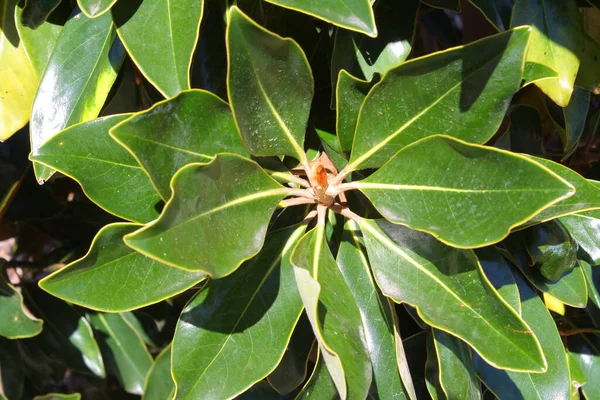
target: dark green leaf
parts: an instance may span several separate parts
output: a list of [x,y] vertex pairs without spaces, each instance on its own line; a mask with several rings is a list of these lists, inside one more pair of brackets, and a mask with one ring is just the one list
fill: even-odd
[[212,93],[199,90],[184,91],[172,99],[156,104],[150,109],[135,115],[111,129],[110,134],[124,146],[129,149],[149,175],[152,181],[164,199],[168,199],[171,194],[169,183],[175,172],[185,165],[194,162],[210,162],[218,152],[229,152],[247,156],[249,154],[238,133],[229,106]]
[[600,236],[600,211],[596,210],[594,211],[590,211],[567,215],[560,218],[560,222],[567,228],[570,234],[577,242],[580,248],[586,252],[592,262],[596,265],[600,264],[600,243],[598,239]]
[[330,0],[326,2],[318,0],[266,0],[269,2],[314,16],[333,24],[344,28],[363,33],[372,37],[377,36],[377,30],[371,5],[369,0]]
[[0,275],[0,335],[10,339],[25,338],[37,335],[42,331],[42,320],[33,317],[29,311],[24,308],[22,295]]
[[577,260],[584,274],[588,291],[589,300],[588,301],[588,312],[593,322],[598,326],[600,326],[600,269],[596,266],[592,266],[584,260]]
[[476,254],[483,271],[486,277],[502,298],[521,316],[521,303],[518,289],[508,263],[496,249],[492,247],[488,247],[475,250]]
[[338,77],[336,88],[336,125],[337,135],[341,149],[344,153],[349,154],[351,150],[359,114],[363,102],[372,86],[371,82],[361,80],[354,77],[344,70],[340,70]]
[[579,143],[580,138],[583,133],[586,121],[590,100],[590,92],[576,87],[567,106],[563,110],[565,127],[564,130],[559,129],[559,133],[563,144],[564,152],[564,159],[570,156],[576,149]]
[[551,281],[558,280],[564,274],[570,271],[574,268],[577,261],[577,257],[578,245],[563,225],[557,220],[553,220],[533,226],[527,231],[528,235],[527,248],[533,264],[531,267],[538,268],[541,274],[547,279]]
[[121,114],[102,118],[69,127],[46,141],[31,156],[32,160],[57,170],[79,182],[87,196],[104,209],[122,218],[142,223],[154,220],[159,215],[155,208],[160,198],[144,171],[127,151],[110,137],[108,133],[110,128],[127,118],[131,114]]
[[141,395],[143,392],[145,378],[152,365],[153,361],[144,343],[131,326],[123,317],[121,314],[91,313],[89,318],[97,334],[101,350],[107,366],[115,373],[122,385],[128,393],[137,394]]
[[171,346],[169,345],[157,356],[149,371],[145,383],[143,400],[163,400],[170,399],[174,393],[175,389],[175,385],[171,376]]
[[422,2],[432,7],[450,10],[458,13],[459,12],[461,11],[460,0],[422,0]]
[[422,350],[426,349],[427,344],[427,332],[420,332],[403,340],[403,345],[406,351],[406,354],[417,395],[417,399],[427,399],[430,397],[426,385],[425,374],[427,358],[427,352]]
[[134,251],[123,243],[123,236],[140,228],[140,225],[119,223],[105,226],[96,236],[86,256],[63,268],[40,281],[39,286],[53,295],[73,303],[92,309],[109,312],[121,312],[146,306],[161,301],[184,291],[206,278],[202,272],[189,272],[162,264]]
[[[173,195],[166,205],[160,217],[153,223],[125,237],[125,242],[136,250],[166,264],[187,270],[205,272],[215,279],[223,277],[234,271],[245,260],[257,254],[262,246],[270,216],[281,199],[286,196],[286,190],[268,175],[254,162],[233,154],[220,154],[209,164],[191,164],[179,170],[172,180]],[[202,249],[202,251],[189,251],[185,249]]]
[[433,400],[446,400],[446,395],[441,386],[440,381],[440,372],[438,356],[433,341],[433,335],[428,331],[426,347],[427,359],[425,366],[425,384],[430,395]]
[[346,283],[324,238],[324,224],[319,223],[316,228],[307,233],[299,242],[292,253],[291,260],[293,264],[299,291],[319,344],[322,355],[339,394],[342,399],[365,399],[369,390],[372,379],[372,369],[367,348],[367,341],[359,307],[351,289]]
[[268,375],[277,365],[282,358],[302,309],[302,302],[296,288],[292,266],[289,261],[290,250],[304,232],[305,226],[298,226],[270,234],[261,253],[225,279],[213,280],[187,304],[180,317],[173,342],[172,369],[177,388],[176,399],[233,398]]
[[98,17],[110,10],[111,7],[115,4],[117,0],[77,0],[78,5],[86,16],[93,18]]
[[514,5],[514,0],[469,0],[474,6],[480,10],[490,23],[500,31],[504,31],[509,29],[512,15],[512,9]]
[[27,0],[24,4],[23,11],[18,20],[21,24],[33,30],[37,29],[44,24],[52,12],[58,7],[62,0]]
[[189,72],[195,47],[198,37],[203,11],[203,0],[188,0],[175,2],[159,0],[145,0],[140,2],[124,1],[118,2],[111,10],[119,35],[129,54],[140,70],[153,85],[166,97],[171,97],[182,91],[190,88],[190,79]]
[[[92,20],[77,10],[65,25],[59,37],[39,87],[34,101],[31,118],[31,135],[32,155],[36,155],[39,148],[51,138],[66,127],[81,122],[89,121],[98,115],[113,83],[124,57],[124,50],[120,42],[115,39],[115,31],[111,17],[107,14]],[[41,184],[48,179],[53,171],[38,164],[34,164],[36,176]]]
[[25,377],[24,374],[23,362],[18,347],[17,341],[11,340],[1,337],[0,338],[0,397],[4,399],[21,399]]
[[[368,178],[352,184],[363,192],[383,216],[391,221],[430,233],[443,242],[461,248],[481,247],[497,242],[507,235],[512,228],[528,220],[543,209],[566,198],[574,193],[573,188],[554,173],[522,156],[489,147],[468,144],[452,137],[437,135],[420,140],[398,152],[389,162]],[[427,162],[435,158],[436,163]]]
[[597,334],[578,334],[580,335],[568,336],[567,341],[569,355],[573,360],[575,365],[578,366],[586,382],[581,389],[586,399],[590,400],[600,398],[600,380],[597,379],[600,374],[600,336]]
[[251,20],[236,7],[232,7],[229,13],[229,24],[227,30],[228,60],[228,94],[235,119],[243,138],[253,154],[261,156],[275,156],[288,155],[306,163],[303,147],[305,131],[313,94],[313,79],[307,58],[294,40],[282,38],[264,29]]
[[499,145],[502,140],[498,140],[494,146],[506,150],[511,150],[518,153],[525,153],[535,155],[541,155],[543,151],[543,132],[539,113],[534,107],[522,105],[517,105],[510,108],[508,115],[510,119],[510,126],[502,137],[507,144],[504,148]]
[[334,400],[339,398],[336,388],[322,356],[319,356],[314,369],[310,378],[302,390],[296,398],[298,400],[320,399],[325,400]]
[[435,134],[443,133],[473,142],[484,143],[495,133],[503,118],[512,96],[519,88],[523,56],[528,42],[530,28],[522,27],[478,41],[463,47],[459,47],[407,62],[389,72],[371,91],[365,101],[359,118],[348,171],[381,166],[401,148],[418,139]]
[[500,368],[516,370],[541,372],[545,370],[546,363],[538,342],[525,322],[500,297],[485,277],[473,251],[451,248],[436,240],[432,236],[384,221],[361,220],[360,227],[365,236],[366,245],[375,277],[384,294],[399,303],[405,302],[416,307],[421,318],[432,326],[452,333],[465,341],[487,360]]

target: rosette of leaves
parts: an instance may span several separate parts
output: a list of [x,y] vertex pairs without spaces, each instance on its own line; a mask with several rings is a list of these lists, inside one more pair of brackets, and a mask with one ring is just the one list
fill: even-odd
[[[109,350],[118,355],[124,344],[132,352],[109,361],[126,391],[154,398],[207,399],[260,396],[272,387],[283,397],[330,398],[482,398],[485,389],[501,398],[536,398],[536,393],[552,393],[567,400],[573,392],[570,367],[581,364],[581,377],[590,376],[582,348],[594,353],[593,329],[576,332],[570,365],[556,324],[536,290],[569,307],[585,309],[596,251],[591,224],[600,205],[599,186],[558,163],[486,145],[497,132],[514,96],[521,88],[532,28],[523,25],[463,46],[398,63],[375,83],[362,81],[341,70],[336,84],[336,133],[313,128],[315,85],[310,63],[297,41],[273,33],[235,6],[226,11],[227,102],[207,90],[190,89],[189,68],[195,41],[170,41],[168,68],[153,63],[139,30],[157,2],[145,1],[129,16],[113,2],[80,1],[85,14],[76,17],[96,28],[106,44],[102,51],[105,70],[121,64],[126,49],[142,74],[167,98],[140,112],[97,117],[88,107],[46,135],[44,119],[61,117],[40,112],[46,93],[39,90],[33,106],[43,118],[36,121],[31,157],[39,177],[46,179],[55,170],[78,181],[89,199],[123,221],[102,227],[85,256],[39,281],[39,287],[62,300],[96,311],[85,316]],[[195,291],[179,316],[172,340],[153,361],[127,312]],[[378,34],[368,2],[339,1],[355,14],[344,15],[309,2],[280,0],[272,3],[310,14],[343,28],[370,36]],[[402,340],[396,304],[405,304],[425,332]],[[191,6],[187,14],[166,4],[175,19],[190,16],[179,38],[196,35],[203,10]],[[20,312],[19,294],[11,294],[11,304]],[[116,71],[100,71],[110,83]],[[76,20],[72,20],[68,33],[77,33]]]

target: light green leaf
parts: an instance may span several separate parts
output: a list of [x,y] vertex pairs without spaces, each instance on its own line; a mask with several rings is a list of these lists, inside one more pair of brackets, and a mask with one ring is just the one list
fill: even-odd
[[32,316],[30,312],[24,308],[23,298],[20,292],[18,291],[2,277],[0,277],[0,335],[10,339],[26,338],[38,335],[42,330],[42,325],[43,321]]
[[600,211],[597,210],[567,215],[560,218],[560,222],[567,228],[570,234],[577,242],[580,248],[585,251],[595,265],[600,264],[600,243],[598,239],[600,236]]
[[112,370],[128,393],[142,395],[144,386],[145,378],[152,365],[153,361],[143,341],[121,314],[93,313],[88,315],[90,321],[98,335],[98,341],[108,368]]
[[487,387],[498,397],[502,399],[555,399],[570,400],[570,379],[565,350],[555,324],[552,317],[537,294],[531,289],[520,275],[514,274],[521,295],[522,311],[522,317],[529,325],[540,341],[544,353],[548,362],[548,369],[544,374],[534,373],[522,373],[499,370],[489,365],[478,356],[474,355],[475,366],[479,376]]
[[134,251],[123,243],[123,236],[141,227],[134,224],[117,223],[106,226],[100,230],[94,240],[88,253],[82,258],[46,277],[39,282],[40,287],[54,296],[85,307],[106,312],[122,312],[146,306],[176,295],[195,285],[207,277],[201,272],[189,272],[162,264]]
[[365,101],[360,114],[349,165],[347,171],[381,166],[401,148],[421,138],[435,134],[443,133],[472,142],[483,143],[494,135],[504,116],[513,94],[519,89],[523,57],[528,41],[530,28],[523,27],[486,38],[470,44],[409,61],[390,71],[383,78],[370,92]]
[[175,389],[175,385],[171,376],[171,345],[169,345],[157,356],[149,371],[145,382],[142,400],[164,400],[171,399]]
[[[408,367],[401,342],[395,340],[399,335],[394,319],[395,310],[387,298],[382,295],[371,275],[370,268],[362,242],[361,235],[355,222],[349,220],[344,227],[344,233],[337,256],[337,264],[359,308],[367,344],[367,349],[373,369],[373,380],[369,393],[372,398],[387,399],[416,399],[409,372],[402,380],[398,371],[408,371]],[[396,345],[400,346],[398,354],[396,354]],[[403,381],[408,388],[404,388]]]
[[504,31],[509,29],[512,15],[512,9],[514,5],[514,0],[469,0],[473,5],[481,11],[486,18],[494,27],[500,31]]
[[[230,274],[245,260],[257,254],[262,246],[271,214],[282,198],[286,196],[286,190],[268,175],[254,162],[233,154],[220,154],[209,164],[191,164],[179,170],[172,180],[173,195],[166,205],[161,215],[155,222],[125,237],[126,244],[136,250],[166,264],[187,270],[204,272],[216,279]],[[190,252],[185,249],[203,249],[199,251]]]
[[369,0],[330,0],[326,2],[318,0],[267,0],[268,2],[304,13],[311,15],[343,28],[363,33],[372,37],[377,37],[377,29],[371,5]]
[[85,15],[91,18],[98,17],[109,11],[111,7],[115,4],[117,0],[76,0],[79,6]]
[[551,281],[558,280],[564,274],[570,271],[575,267],[577,260],[578,245],[563,225],[557,220],[553,220],[533,226],[527,232],[527,250],[531,258],[532,263],[531,267],[539,269],[542,276]]
[[110,135],[129,150],[147,172],[163,199],[168,199],[171,194],[169,183],[175,172],[185,165],[194,162],[210,162],[218,152],[228,152],[250,156],[240,137],[228,105],[210,92],[199,90],[181,92],[176,97],[156,104],[148,110],[138,113],[110,130]]
[[21,399],[24,386],[24,381],[25,377],[22,357],[19,350],[17,341],[7,339],[0,336],[0,398],[5,399]]
[[416,307],[421,318],[431,326],[449,332],[465,341],[487,360],[500,368],[522,371],[543,372],[546,368],[546,363],[538,342],[525,322],[500,297],[483,274],[481,267],[473,251],[451,248],[436,240],[432,236],[381,220],[361,220],[360,226],[365,238],[366,247],[376,280],[383,293],[398,303],[404,302]]
[[117,28],[117,32],[129,54],[144,76],[166,97],[171,97],[182,91],[190,88],[190,78],[189,73],[196,44],[203,12],[204,0],[186,0],[182,1],[162,0],[145,0],[141,2],[121,1],[112,7],[111,12]]
[[142,223],[148,222],[157,218],[156,204],[160,202],[160,198],[144,171],[127,151],[110,137],[108,133],[110,128],[129,117],[130,113],[101,118],[69,127],[46,141],[31,156],[32,160],[57,170],[79,182],[87,196],[105,210],[122,218]]
[[[115,32],[111,17],[107,14],[91,20],[77,9],[66,24],[59,37],[37,92],[33,106],[30,124],[32,155],[37,155],[38,149],[51,138],[66,127],[95,118],[99,113],[114,81],[124,57],[124,50],[120,42],[115,39]],[[41,184],[54,172],[49,168],[34,163],[36,176]]]
[[[432,234],[444,243],[461,248],[482,247],[499,241],[507,235],[512,228],[528,220],[542,210],[574,194],[572,186],[551,171],[519,155],[489,147],[468,144],[452,137],[436,135],[418,141],[404,148],[376,172],[366,179],[350,184],[362,191],[385,218],[393,222]],[[435,158],[436,163],[427,162]]]
[[368,350],[368,345],[359,307],[350,287],[346,283],[344,277],[338,268],[324,237],[325,225],[320,223],[300,240],[291,256],[298,288],[308,316],[318,341],[320,350],[341,399],[363,399],[367,397],[372,379],[372,368]]
[[334,399],[338,397],[338,393],[322,356],[318,357],[317,362],[310,378],[300,393],[296,396],[296,400],[323,399],[323,400]]
[[493,247],[487,247],[475,250],[475,252],[486,278],[487,278],[498,293],[506,302],[509,305],[521,316],[521,305],[519,292],[513,275],[507,262],[501,254]]
[[312,73],[305,55],[297,43],[290,39],[284,39],[262,28],[243,13],[236,7],[231,7],[229,14],[229,22],[226,35],[228,50],[228,74],[227,78],[228,94],[233,113],[241,134],[252,154],[260,156],[274,156],[289,155],[306,164],[306,157],[303,149],[304,137],[313,94],[313,80]]
[[292,266],[289,261],[290,252],[305,230],[305,226],[295,227],[275,232],[267,236],[265,247],[259,254],[227,278],[212,281],[187,304],[180,317],[173,341],[172,370],[176,385],[176,399],[212,399],[233,398],[267,376],[277,366],[283,355],[302,310],[302,302],[296,288]]
[[359,115],[360,109],[368,93],[372,86],[371,82],[361,80],[351,75],[344,70],[340,70],[337,80],[336,91],[336,125],[337,137],[342,151],[348,155],[351,151]]

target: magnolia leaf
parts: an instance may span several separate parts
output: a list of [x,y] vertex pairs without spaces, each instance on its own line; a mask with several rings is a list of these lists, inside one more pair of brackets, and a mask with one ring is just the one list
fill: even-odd
[[21,399],[24,386],[25,375],[22,357],[19,351],[18,342],[14,340],[10,340],[0,336],[0,398],[5,399]]
[[575,88],[568,105],[563,109],[564,121],[565,126],[564,130],[560,129],[558,131],[562,141],[564,150],[564,160],[573,154],[577,147],[585,126],[590,100],[590,93],[586,90],[578,88]]
[[147,79],[166,97],[171,97],[182,91],[190,88],[190,78],[189,73],[196,44],[203,12],[204,0],[186,0],[177,2],[166,0],[145,0],[141,2],[121,1],[115,4],[111,11],[113,19],[117,28],[117,32],[132,59]]
[[494,247],[487,247],[475,250],[479,262],[486,277],[502,298],[521,316],[521,304],[519,292],[508,262],[504,258]]
[[136,114],[111,129],[109,134],[131,152],[148,174],[163,198],[167,200],[171,193],[169,183],[174,174],[183,166],[193,162],[210,162],[218,152],[230,152],[245,156],[250,156],[238,133],[229,106],[212,93],[200,90],[183,91],[173,98],[156,104],[149,109]]
[[425,365],[425,382],[427,390],[429,393],[432,400],[446,400],[446,395],[443,390],[440,383],[440,372],[438,356],[436,352],[432,334],[429,331],[427,334],[426,347],[427,359]]
[[351,75],[344,70],[340,70],[338,77],[336,88],[336,126],[337,136],[341,150],[345,153],[349,154],[351,150],[359,114],[363,102],[372,86],[371,82],[361,80]]
[[85,256],[41,280],[39,286],[54,296],[85,307],[106,312],[121,312],[143,307],[163,300],[185,291],[206,278],[203,272],[189,272],[162,264],[134,251],[123,243],[123,236],[139,229],[140,225],[121,223],[106,226],[100,230],[92,243],[91,248]]
[[378,35],[372,8],[369,0],[330,0],[326,2],[318,0],[266,0],[269,2],[287,8],[311,15],[343,28],[363,33],[374,38]]
[[[401,342],[395,342],[396,336],[400,337],[394,319],[395,310],[387,298],[383,296],[372,278],[366,252],[362,243],[361,234],[355,222],[349,220],[344,227],[344,233],[337,256],[337,264],[359,308],[367,344],[367,349],[373,369],[373,380],[370,391],[370,397],[384,399],[395,398],[416,399],[416,395],[412,386],[412,381],[409,373],[401,378],[399,371],[408,371],[408,367]],[[396,345],[400,345],[399,354],[396,354]]]
[[[528,220],[543,209],[566,198],[574,193],[573,187],[551,171],[522,156],[493,148],[470,144],[451,137],[436,135],[418,141],[402,149],[387,163],[368,178],[352,184],[363,192],[383,216],[388,220],[430,233],[443,242],[459,248],[482,247],[502,240],[512,228]],[[428,163],[429,159],[436,159],[437,163]]]
[[321,355],[318,359],[310,378],[300,393],[296,396],[295,400],[324,399],[333,399],[338,397],[338,393],[322,356]]
[[43,321],[32,316],[30,312],[24,308],[23,299],[22,295],[10,284],[2,277],[0,277],[0,335],[10,339],[26,338],[38,335],[42,330]]
[[600,397],[600,383],[597,378],[600,373],[600,340],[598,334],[580,334],[567,337],[568,353],[574,364],[578,367],[586,381],[581,389],[586,399],[594,399]]
[[500,31],[504,31],[510,29],[510,22],[512,15],[512,9],[514,5],[514,0],[469,0],[473,5],[481,11],[486,18],[494,27]]
[[62,0],[30,0],[22,3],[21,4],[23,8],[23,13],[21,14],[19,19],[20,25],[27,27],[33,30],[37,30],[40,26],[44,24],[52,13],[60,4]]
[[418,399],[428,399],[430,396],[426,383],[425,373],[427,365],[427,351],[422,351],[427,348],[427,344],[428,332],[420,332],[403,340],[403,345],[406,350],[406,354]]
[[111,7],[115,4],[117,0],[76,0],[83,13],[87,16],[91,18],[99,17],[111,9]]
[[108,368],[115,374],[124,388],[128,393],[141,395],[143,393],[145,378],[152,365],[153,360],[142,340],[121,314],[113,313],[90,313],[88,317],[95,331],[99,333],[98,339],[102,353]]
[[34,397],[33,400],[80,400],[81,398],[81,394],[79,393],[64,394],[60,393],[50,393],[43,395]]
[[175,385],[171,376],[171,345],[169,345],[157,356],[149,371],[145,381],[143,399],[146,400],[160,400],[171,399],[175,391]]
[[172,353],[172,371],[176,386],[176,399],[200,398],[205,399],[233,398],[264,378],[277,366],[283,355],[302,310],[302,302],[297,290],[292,266],[289,261],[290,251],[306,229],[304,225],[275,232],[267,236],[265,245],[259,254],[225,279],[213,280],[188,303],[181,314],[174,337]]
[[[35,89],[37,91],[37,84],[39,84],[39,80],[43,75],[59,36],[63,28],[63,26],[52,21],[46,21],[36,28],[32,29],[22,24],[17,23],[16,28],[24,47],[26,53],[38,76]],[[27,6],[22,10],[17,6],[15,15],[16,21],[20,21]],[[31,112],[30,108],[26,111]],[[33,96],[31,99],[33,103]]]
[[275,156],[288,155],[306,163],[306,158],[303,148],[305,131],[313,94],[313,79],[311,70],[305,55],[297,43],[290,39],[284,39],[264,29],[253,21],[236,7],[232,7],[228,14],[229,22],[226,35],[228,50],[228,74],[227,78],[228,94],[234,117],[244,140],[253,155],[262,156]]
[[449,332],[465,341],[485,359],[499,368],[521,371],[543,372],[546,368],[546,362],[540,348],[539,342],[519,315],[503,301],[484,275],[473,251],[456,249],[445,245],[429,235],[381,220],[377,221],[362,219],[360,223],[375,278],[384,294],[399,303],[404,302],[416,307],[420,317],[431,326]]
[[538,268],[541,274],[547,279],[551,281],[558,280],[564,274],[572,270],[576,266],[577,258],[578,244],[571,236],[565,227],[557,220],[552,220],[545,223],[536,225],[530,228],[528,232],[527,250],[532,260],[532,268]]
[[[137,231],[125,236],[126,244],[139,252],[168,265],[191,271],[202,271],[217,279],[230,274],[245,260],[257,254],[262,246],[270,217],[278,203],[287,194],[285,189],[269,176],[254,162],[233,154],[220,154],[209,164],[190,164],[177,172],[172,181],[173,195],[156,221]],[[202,251],[182,251],[182,249],[202,249]]]
[[520,275],[515,274],[514,278],[517,283],[521,297],[522,317],[529,325],[534,333],[539,339],[544,353],[548,362],[548,369],[544,374],[534,373],[521,373],[496,369],[488,364],[475,354],[474,356],[475,367],[480,378],[484,383],[498,398],[507,399],[544,399],[551,398],[568,400],[570,391],[570,379],[565,350],[553,319],[541,300]]
[[127,151],[110,137],[108,133],[110,128],[129,117],[130,113],[101,118],[69,127],[51,138],[42,145],[31,156],[32,160],[57,170],[79,182],[87,196],[105,210],[122,218],[137,222],[144,223],[154,220],[158,215],[155,206],[160,202],[160,198],[144,171]]
[[449,10],[458,13],[461,11],[460,0],[422,0],[422,2],[430,6],[435,8],[439,8]]
[[[59,132],[69,126],[94,119],[99,113],[114,81],[124,57],[125,52],[120,42],[115,39],[116,33],[109,13],[94,19],[88,18],[77,9],[64,27],[59,37],[40,84],[34,102],[30,122],[32,155],[37,155],[40,147]],[[54,171],[50,168],[34,163],[35,172],[39,182],[44,183]]]
[[294,249],[291,258],[299,291],[328,370],[341,399],[366,398],[372,381],[372,368],[368,350],[368,344],[359,306],[336,263],[324,237],[325,225],[321,223],[302,237]]
[[579,246],[587,255],[595,265],[600,264],[600,243],[597,238],[600,238],[600,211],[596,210],[562,216],[559,220],[568,230],[570,234],[577,242]]
[[600,271],[596,266],[592,266],[584,260],[577,260],[584,274],[589,297],[587,311],[596,326],[600,325]]
[[401,148],[421,138],[442,133],[477,143],[484,143],[494,135],[505,114],[513,94],[519,89],[523,56],[528,42],[530,27],[521,27],[459,47],[406,62],[387,73],[381,81],[371,90],[364,103],[359,118],[348,170],[379,167],[387,161]]

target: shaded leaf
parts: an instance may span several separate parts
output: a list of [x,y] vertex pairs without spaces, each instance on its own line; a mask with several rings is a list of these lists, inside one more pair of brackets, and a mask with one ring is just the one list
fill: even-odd
[[147,306],[178,294],[202,281],[207,276],[201,272],[189,272],[162,264],[134,251],[123,243],[123,236],[140,228],[140,225],[120,223],[104,226],[95,238],[88,253],[82,258],[46,277],[39,282],[40,287],[54,296],[85,307],[106,312],[121,312]]
[[175,385],[171,376],[171,346],[169,345],[157,356],[148,373],[145,383],[143,394],[143,400],[163,400],[170,399],[175,390]]
[[62,0],[27,0],[24,4],[23,11],[18,20],[22,25],[34,30],[36,30],[45,23],[50,15],[60,4]]
[[577,242],[580,248],[584,250],[587,255],[595,265],[600,264],[600,243],[598,239],[600,236],[600,211],[596,210],[567,215],[560,218],[560,222],[567,228],[570,234]]
[[310,378],[302,390],[295,399],[299,400],[312,399],[314,398],[326,400],[333,400],[338,398],[338,393],[322,356],[321,355],[318,359]]
[[0,277],[0,335],[10,339],[25,338],[37,335],[42,331],[42,325],[43,321],[32,316],[28,310],[24,309],[23,298],[20,292],[18,291],[2,277]]
[[266,243],[261,253],[225,279],[213,280],[186,305],[179,320],[173,343],[172,356],[173,364],[172,369],[177,388],[176,399],[198,398],[207,399],[233,398],[266,376],[277,366],[283,355],[302,310],[302,303],[295,284],[292,266],[289,261],[289,252],[304,232],[305,226],[296,226],[267,236]]
[[442,389],[440,382],[440,371],[439,364],[431,332],[428,332],[427,336],[426,347],[427,359],[425,365],[425,384],[430,395],[433,400],[446,400],[446,395]]
[[584,260],[577,260],[584,274],[589,297],[587,310],[592,320],[596,326],[600,326],[600,271],[597,266],[592,266]]
[[564,150],[564,155],[563,159],[565,159],[573,154],[577,147],[585,126],[590,100],[590,93],[583,89],[575,88],[568,105],[563,110],[565,128],[559,130]]
[[435,8],[439,8],[457,12],[457,13],[461,11],[460,0],[422,0],[422,2]]
[[23,361],[16,341],[0,337],[0,397],[4,399],[21,399],[25,379]]
[[406,351],[406,355],[417,396],[417,399],[426,399],[430,397],[427,390],[425,374],[427,358],[427,352],[422,350],[427,348],[427,332],[420,332],[403,340],[403,345]]
[[[258,253],[263,243],[270,217],[277,204],[286,194],[286,190],[268,175],[254,162],[233,154],[220,154],[209,164],[191,164],[179,170],[172,180],[173,195],[166,205],[161,215],[155,222],[125,237],[126,244],[138,251],[166,264],[187,270],[205,272],[215,279],[223,277],[237,269],[242,262]],[[194,248],[204,250],[200,252],[181,251]]]
[[509,265],[502,255],[493,247],[487,247],[476,250],[476,254],[483,271],[486,277],[499,294],[506,302],[509,305],[521,316],[521,303],[518,289]]
[[517,153],[523,153],[537,155],[541,155],[543,150],[543,135],[539,112],[534,107],[523,105],[515,105],[509,110],[508,115],[510,118],[510,126],[501,138],[495,144],[495,146],[504,150],[511,150]]
[[552,220],[541,224],[536,225],[527,230],[528,234],[527,249],[534,265],[530,266],[534,268],[539,268],[540,273],[547,279],[552,281],[557,280],[564,274],[572,270],[577,262],[577,256],[578,246],[565,227],[557,220]]
[[115,4],[117,0],[76,0],[83,13],[90,18],[94,18],[100,16],[110,10],[111,7]]
[[594,399],[600,397],[600,383],[597,378],[600,373],[600,340],[598,334],[578,334],[580,335],[568,336],[567,341],[569,355],[572,359],[574,364],[578,367],[582,375],[587,380],[581,389],[586,399]]
[[130,114],[122,114],[102,118],[69,127],[46,141],[31,156],[32,160],[57,170],[79,182],[88,197],[105,210],[122,218],[142,223],[154,220],[159,215],[155,207],[160,198],[144,171],[130,154],[109,136],[109,129],[130,116]]
[[490,23],[500,31],[504,31],[510,29],[510,22],[512,15],[512,11],[514,4],[514,0],[469,0],[475,7],[479,9]]
[[34,400],[77,400],[81,399],[81,394],[79,393],[66,394],[58,393],[50,393],[40,396],[36,396],[35,395]]

